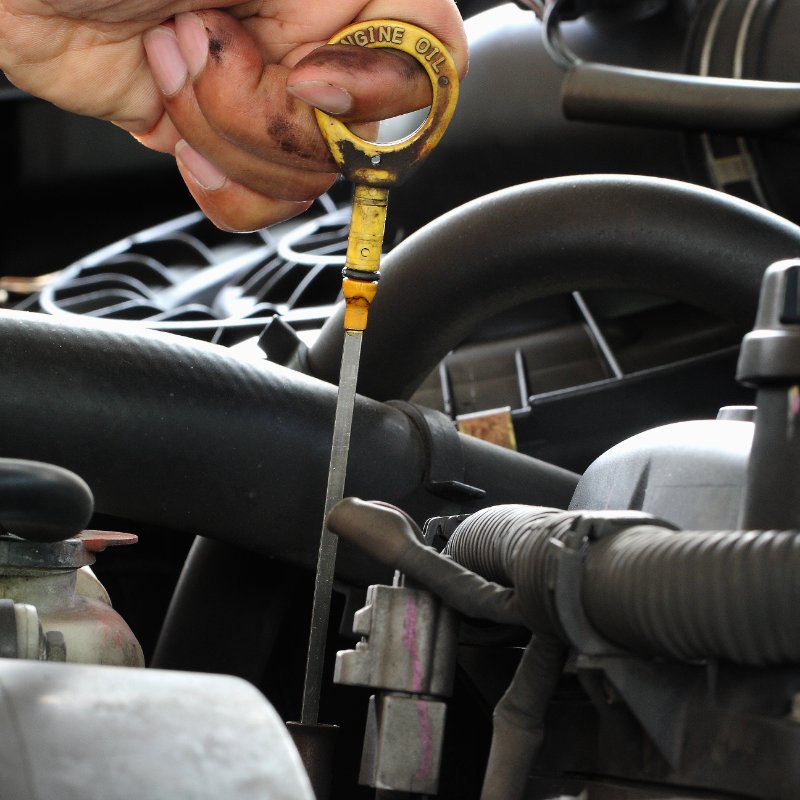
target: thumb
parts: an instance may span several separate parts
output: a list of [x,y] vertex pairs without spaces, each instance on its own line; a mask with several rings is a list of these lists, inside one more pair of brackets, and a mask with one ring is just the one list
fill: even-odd
[[411,57],[399,51],[388,49],[371,49],[346,45],[325,45],[313,51],[299,62],[288,74],[287,89],[293,96],[329,114],[350,122],[371,122],[386,119],[422,108],[430,104],[432,95],[429,79],[423,68]]

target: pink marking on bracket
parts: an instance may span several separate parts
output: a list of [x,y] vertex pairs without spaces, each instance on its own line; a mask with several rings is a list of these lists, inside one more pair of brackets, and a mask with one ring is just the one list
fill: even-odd
[[[422,668],[417,645],[418,612],[415,598],[409,597],[406,603],[404,621],[403,644],[407,648],[411,662],[412,674],[412,691],[421,692],[423,679]],[[414,778],[420,780],[426,779],[430,773],[433,763],[433,737],[427,703],[423,700],[418,700],[417,706],[420,735],[420,762]]]

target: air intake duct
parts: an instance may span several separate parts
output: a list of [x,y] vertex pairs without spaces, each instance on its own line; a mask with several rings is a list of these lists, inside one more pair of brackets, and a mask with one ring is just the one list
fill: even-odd
[[682,660],[716,658],[753,666],[800,663],[800,634],[796,612],[800,598],[800,584],[795,580],[800,564],[800,533],[793,531],[676,531],[657,519],[633,512],[606,513],[562,512],[537,507],[501,506],[477,512],[457,528],[444,553],[468,568],[514,586],[524,619],[535,633],[552,634],[580,647],[575,632],[588,622],[589,630],[616,648],[649,656],[664,656]]

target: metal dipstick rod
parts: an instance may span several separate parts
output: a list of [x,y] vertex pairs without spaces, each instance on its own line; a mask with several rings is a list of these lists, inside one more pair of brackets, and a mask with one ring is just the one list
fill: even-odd
[[[363,332],[366,328],[370,306],[377,292],[389,188],[401,182],[440,140],[454,112],[458,94],[458,75],[454,62],[442,43],[427,31],[407,23],[390,20],[372,20],[354,24],[339,32],[328,44],[394,49],[409,54],[420,64],[431,81],[432,101],[428,116],[417,130],[399,141],[378,144],[358,137],[340,120],[316,110],[318,124],[342,173],[355,184],[352,215],[345,266],[343,272],[343,294],[345,299],[344,342],[323,522],[319,550],[300,725],[289,723],[314,784],[314,766],[307,762],[318,753],[315,745],[304,747],[303,738],[313,738],[318,724],[323,668],[335,564],[337,539],[327,528],[324,521],[329,511],[343,496]],[[325,794],[323,788],[314,786],[319,798]]]
[[363,333],[366,327],[369,307],[376,293],[389,189],[356,184],[346,262],[343,274],[343,292],[346,304],[344,327],[345,331],[325,503],[317,565],[301,716],[301,724],[316,724],[318,720],[324,658],[338,538],[329,531],[325,523],[328,513],[343,497]]

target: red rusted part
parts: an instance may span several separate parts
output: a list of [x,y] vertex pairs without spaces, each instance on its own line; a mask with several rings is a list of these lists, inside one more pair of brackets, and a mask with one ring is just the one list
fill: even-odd
[[104,551],[108,546],[131,545],[138,542],[138,535],[130,533],[93,530],[85,530],[78,537],[82,541],[87,551],[95,553]]

